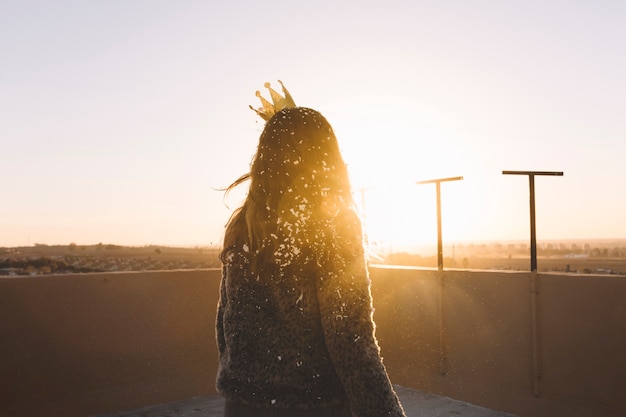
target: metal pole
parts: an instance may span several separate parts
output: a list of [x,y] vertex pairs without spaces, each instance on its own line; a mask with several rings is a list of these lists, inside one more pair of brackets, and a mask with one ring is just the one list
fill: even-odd
[[539,322],[540,317],[539,310],[539,284],[537,271],[532,271],[529,278],[530,290],[531,318],[531,333],[532,355],[532,392],[535,397],[540,397],[541,393],[540,384],[542,377],[541,356]]
[[445,328],[445,310],[444,308],[445,294],[443,264],[442,225],[441,206],[441,182],[454,181],[463,179],[463,177],[452,177],[422,181],[417,182],[416,184],[424,184],[435,183],[436,187],[437,221],[437,234],[438,240],[437,245],[438,265],[439,301],[439,328],[440,372],[442,375],[446,375],[448,371],[448,362],[445,341],[446,337]]
[[442,236],[441,203],[441,198],[440,183],[444,182],[461,180],[464,178],[461,176],[459,177],[453,177],[436,179],[421,181],[416,182],[416,184],[425,184],[436,183],[436,192],[437,214],[437,231],[438,241],[437,245],[438,263],[438,269],[440,272],[443,271],[443,253]]
[[530,173],[529,177],[530,203],[530,245],[531,267],[531,272],[537,271],[537,257],[536,234],[535,207],[535,198],[534,179],[534,175]]
[[438,270],[443,272],[443,257],[442,234],[441,208],[441,199],[440,182],[437,182],[436,185],[437,213],[437,230],[438,242],[437,246],[438,264]]
[[364,240],[367,246],[368,244],[369,246],[369,237],[367,231],[367,219],[366,214],[365,197],[365,193],[366,189],[361,187],[360,191],[361,197],[362,220],[362,228],[364,235]]
[[532,389],[534,397],[541,397],[540,383],[542,378],[540,340],[539,321],[540,317],[539,310],[539,283],[537,271],[536,221],[535,214],[535,194],[534,179],[535,175],[541,175],[562,176],[564,172],[532,171],[503,171],[503,175],[528,175],[529,179],[530,229],[530,254],[531,260],[530,287],[531,333],[532,355]]
[[530,230],[531,234],[530,239],[530,243],[531,271],[537,271],[537,258],[536,235],[535,205],[534,176],[538,175],[547,176],[563,176],[563,172],[543,171],[505,171],[501,171],[503,175],[525,175],[529,176],[530,198]]
[[439,283],[439,294],[440,314],[439,318],[440,334],[440,338],[439,342],[440,346],[440,371],[442,375],[446,375],[448,370],[447,367],[447,355],[445,347],[445,323],[443,303],[444,303],[444,287],[443,260],[442,237],[441,205],[441,197],[440,182],[436,182],[437,223],[437,234],[438,238],[437,249]]

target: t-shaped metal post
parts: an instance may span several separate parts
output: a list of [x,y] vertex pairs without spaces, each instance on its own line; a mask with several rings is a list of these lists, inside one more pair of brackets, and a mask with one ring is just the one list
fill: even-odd
[[537,271],[537,257],[536,234],[535,207],[534,177],[537,175],[550,176],[563,176],[563,172],[539,171],[502,171],[502,175],[526,175],[529,177],[530,199],[530,243],[531,271],[533,272]]
[[438,257],[438,270],[441,271],[443,270],[443,259],[442,236],[441,206],[441,198],[440,183],[442,182],[462,180],[464,178],[462,177],[453,177],[420,181],[416,182],[416,184],[423,184],[436,183],[437,221],[438,243],[437,251]]

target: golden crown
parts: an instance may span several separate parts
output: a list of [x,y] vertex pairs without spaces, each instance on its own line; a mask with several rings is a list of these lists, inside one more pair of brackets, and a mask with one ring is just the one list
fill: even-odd
[[277,80],[281,85],[284,96],[282,96],[270,86],[269,82],[264,83],[264,87],[268,89],[271,97],[272,103],[263,97],[259,91],[256,91],[256,96],[260,99],[262,106],[257,109],[250,105],[249,107],[253,110],[263,119],[267,121],[276,113],[285,108],[296,107],[295,103],[289,92],[285,87],[281,80]]

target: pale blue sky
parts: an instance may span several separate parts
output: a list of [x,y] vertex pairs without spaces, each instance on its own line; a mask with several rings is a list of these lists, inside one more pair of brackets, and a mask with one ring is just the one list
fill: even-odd
[[319,109],[334,126],[356,187],[379,186],[365,197],[372,236],[405,244],[434,240],[434,187],[410,185],[416,180],[463,175],[464,181],[444,185],[444,238],[448,241],[528,238],[528,179],[502,176],[502,170],[536,170],[565,171],[565,176],[536,179],[538,239],[593,238],[626,238],[626,25],[625,1],[324,1],[313,2],[277,1],[29,1],[0,1],[0,135],[3,196],[0,206],[0,246],[81,243],[204,245],[219,243],[230,212],[216,188],[224,187],[247,170],[263,124],[246,106],[256,103],[254,93],[266,81],[284,80],[298,104]]

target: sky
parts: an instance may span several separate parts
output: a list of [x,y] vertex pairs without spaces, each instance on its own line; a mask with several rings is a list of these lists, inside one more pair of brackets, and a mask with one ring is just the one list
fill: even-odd
[[462,176],[463,180],[441,184],[443,237],[445,242],[529,239],[529,189],[527,176],[502,175],[503,170],[564,172],[563,176],[535,177],[538,240],[626,238],[626,2],[588,0],[522,1],[322,0],[314,2],[278,1],[178,1],[146,0],[68,1],[0,1],[0,171],[2,188],[0,208],[0,246],[106,243],[128,245],[216,246],[221,242],[226,221],[245,195],[245,186],[226,198],[221,190],[248,170],[264,122],[247,107],[259,104],[255,95],[267,80],[277,89],[282,79],[298,105],[316,109],[326,116],[337,135],[371,242],[401,248],[436,241],[435,185],[415,185],[417,181]]

